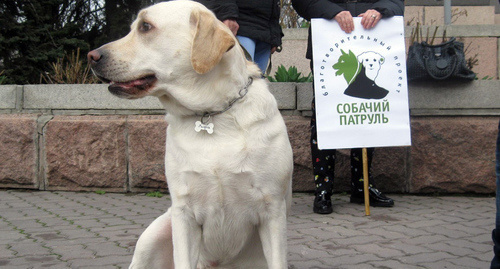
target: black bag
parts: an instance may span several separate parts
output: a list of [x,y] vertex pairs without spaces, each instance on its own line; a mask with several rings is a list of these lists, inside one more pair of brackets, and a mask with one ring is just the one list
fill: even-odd
[[453,37],[449,41],[436,45],[429,45],[427,42],[415,43],[409,47],[407,63],[407,71],[408,81],[414,81],[434,79],[435,80],[451,80],[455,79],[468,80],[474,80],[476,76],[467,66],[466,63],[464,51],[464,44]]

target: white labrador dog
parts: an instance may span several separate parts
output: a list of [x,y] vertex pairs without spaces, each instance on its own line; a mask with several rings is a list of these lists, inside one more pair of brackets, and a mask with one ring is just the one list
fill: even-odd
[[141,11],[131,27],[131,31],[127,36],[93,51],[88,54],[94,73],[104,81],[111,83],[109,90],[117,96],[132,99],[150,95],[158,97],[167,112],[166,175],[172,202],[171,209],[151,223],[138,240],[130,268],[276,268],[287,268],[286,251],[286,215],[291,203],[292,152],[285,125],[274,98],[256,65],[247,61],[234,36],[210,11],[198,3],[189,1],[172,1],[158,4]]

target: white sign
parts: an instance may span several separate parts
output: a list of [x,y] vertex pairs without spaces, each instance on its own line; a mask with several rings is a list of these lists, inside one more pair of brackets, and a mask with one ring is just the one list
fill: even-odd
[[355,30],[349,34],[342,31],[336,20],[312,19],[312,35],[317,133],[318,133],[318,148],[323,149],[331,149],[400,146],[407,146],[411,145],[405,53],[404,26],[403,17],[397,16],[389,19],[381,19],[374,29],[366,30],[361,26],[361,18],[354,18]]

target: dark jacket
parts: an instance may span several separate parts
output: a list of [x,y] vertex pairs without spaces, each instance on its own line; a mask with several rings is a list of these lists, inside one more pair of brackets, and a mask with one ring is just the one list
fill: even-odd
[[[347,1],[339,0],[292,0],[292,5],[299,15],[308,20],[315,18],[322,18],[330,20],[334,18],[339,13],[346,10],[350,12],[354,18],[355,17],[369,9],[374,9],[381,13],[382,17],[386,18],[398,15],[403,17],[404,11],[404,0],[368,0],[364,2],[361,1],[356,3],[344,3]],[[306,58],[310,59],[312,58],[311,35],[310,28],[309,30],[308,46],[307,49]]]
[[281,38],[283,35],[279,22],[280,12],[279,0],[195,0],[201,3],[214,12],[219,20],[223,21],[227,19],[235,19],[239,25],[239,29],[236,35],[244,36],[252,39],[269,43],[273,47],[281,45]]

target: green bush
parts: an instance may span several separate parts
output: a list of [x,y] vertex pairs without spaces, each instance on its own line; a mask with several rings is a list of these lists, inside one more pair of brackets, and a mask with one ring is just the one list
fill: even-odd
[[288,70],[282,65],[280,65],[275,73],[274,78],[270,76],[266,77],[268,78],[270,82],[312,82],[313,78],[311,73],[310,72],[308,76],[304,76],[299,72],[298,72],[296,67],[294,66],[289,67]]

